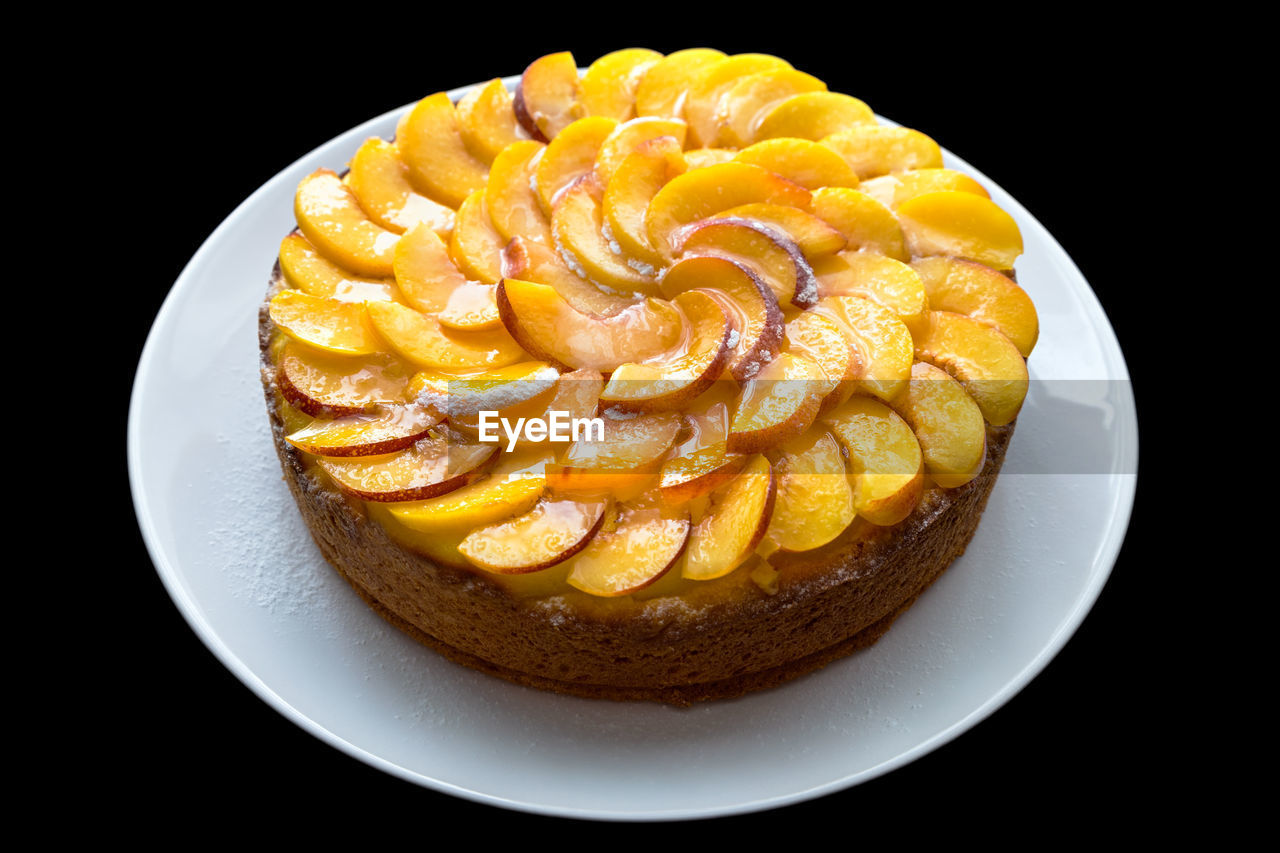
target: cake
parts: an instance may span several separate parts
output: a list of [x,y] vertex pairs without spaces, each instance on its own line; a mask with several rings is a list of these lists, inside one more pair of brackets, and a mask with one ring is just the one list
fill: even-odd
[[694,48],[667,55],[635,48],[604,55],[582,72],[568,52],[533,61],[512,95],[499,78],[472,88],[456,104],[443,92],[422,99],[400,120],[394,140],[366,140],[343,174],[321,168],[301,181],[294,203],[298,229],[285,236],[259,320],[262,376],[275,446],[293,496],[323,555],[378,614],[454,661],[521,684],[576,695],[687,704],[774,686],[873,643],[963,551],[976,530],[1014,430],[1038,329],[1035,308],[1012,274],[1023,244],[1016,224],[972,177],[943,166],[938,144],[918,131],[879,124],[867,105],[774,57]]

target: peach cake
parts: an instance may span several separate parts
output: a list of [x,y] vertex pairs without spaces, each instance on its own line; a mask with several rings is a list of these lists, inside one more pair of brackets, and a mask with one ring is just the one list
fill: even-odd
[[[880,124],[867,105],[772,56],[694,48],[669,55],[633,48],[604,55],[582,72],[569,52],[542,56],[525,70],[513,96],[498,78],[473,88],[455,104],[444,92],[425,97],[401,118],[393,140],[367,139],[342,174],[321,168],[301,181],[295,197],[296,230],[284,238],[260,322],[262,374],[276,446],[291,490],[323,554],[379,614],[455,661],[527,685],[581,695],[687,703],[772,686],[873,642],[965,548],[985,507],[1027,388],[1026,360],[1038,336],[1037,313],[1011,272],[1023,246],[1017,225],[973,178],[943,166],[939,145],[917,130]],[[492,441],[484,418],[531,424],[555,412],[601,428],[553,441],[530,427]]]

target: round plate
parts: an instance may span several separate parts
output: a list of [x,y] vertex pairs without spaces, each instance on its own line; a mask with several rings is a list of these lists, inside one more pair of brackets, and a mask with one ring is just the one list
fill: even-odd
[[1041,337],[1029,366],[1033,382],[1005,466],[976,536],[966,552],[876,646],[778,689],[688,709],[576,699],[520,688],[450,663],[381,621],[321,558],[284,484],[271,441],[258,372],[257,314],[281,237],[293,228],[292,197],[299,180],[318,167],[340,168],[368,136],[392,137],[398,109],[353,129],[303,157],[244,201],[209,237],[177,280],[152,327],[135,379],[128,428],[128,468],[140,527],[164,585],[193,629],[231,671],[270,705],[320,739],[376,767],[421,785],[487,803],[548,814],[615,819],[668,819],[742,813],[812,798],[882,775],[945,743],[993,712],[1043,669],[1079,625],[1105,583],[1124,537],[1136,487],[1137,424],[1128,373],[1113,332],[1087,282],[1054,238],[1014,198],[950,153],[946,164],[975,176],[1021,227],[1026,247],[1017,272],[1041,315]]

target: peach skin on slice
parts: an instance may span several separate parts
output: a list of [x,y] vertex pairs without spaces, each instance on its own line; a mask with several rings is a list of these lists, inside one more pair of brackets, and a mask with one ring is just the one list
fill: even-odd
[[748,75],[738,80],[721,97],[716,113],[719,144],[734,147],[747,146],[756,140],[756,132],[760,121],[771,108],[789,97],[806,92],[825,91],[828,87],[820,79],[791,68],[780,68]]
[[[325,352],[341,355],[370,355],[383,349],[381,343],[371,325],[365,304],[320,298],[299,291],[282,290],[269,302],[269,314],[273,322],[284,332],[296,341]],[[390,305],[395,303],[385,302],[378,304]]]
[[1025,361],[1015,345],[999,331],[964,315],[940,311],[927,311],[919,325],[913,327],[916,357],[940,367],[959,380],[978,405],[987,421],[996,427],[1007,424],[1017,416],[1028,389],[1028,374]]
[[496,452],[496,446],[463,445],[442,431],[420,441],[408,448],[391,454],[343,459],[319,457],[317,463],[345,493],[370,501],[393,502],[425,500],[450,492],[467,484],[480,473],[480,469]]
[[794,95],[776,104],[760,117],[755,134],[756,140],[786,137],[817,141],[851,126],[876,123],[874,113],[863,101],[845,94],[823,91],[813,91]]
[[498,233],[508,240],[518,236],[549,247],[553,245],[549,221],[542,207],[542,203],[532,186],[534,182],[536,163],[534,158],[544,150],[545,146],[532,140],[514,142],[501,152],[491,166],[485,197],[491,220]]
[[502,251],[507,242],[492,224],[483,189],[469,195],[458,209],[454,229],[450,237],[449,254],[460,271],[470,279],[489,284],[496,284],[501,277]]
[[689,536],[690,522],[686,510],[667,506],[660,500],[643,500],[615,506],[600,529],[584,550],[574,557],[567,583],[575,588],[593,595],[605,597],[623,596],[639,590],[655,582],[673,566],[683,552]]
[[498,284],[497,301],[504,326],[529,353],[540,359],[574,368],[588,368],[609,373],[625,362],[652,358],[675,345],[683,331],[681,314],[669,303],[653,299],[638,303],[610,317],[587,314],[574,308],[551,286],[509,278]]
[[455,217],[454,210],[417,193],[410,181],[407,168],[401,160],[394,145],[379,138],[370,138],[357,151],[350,163],[350,168],[345,180],[363,209],[376,224],[390,231],[401,233],[423,222],[439,235],[446,237],[453,228]]
[[825,393],[819,406],[819,416],[845,401],[853,392],[856,382],[862,378],[863,366],[860,356],[845,333],[835,320],[816,312],[803,312],[785,325],[785,347],[788,352],[805,356],[820,366],[831,388]]
[[923,492],[923,459],[920,446],[910,426],[897,414],[882,403],[867,397],[855,396],[822,419],[843,446],[848,456],[847,466],[854,481],[854,501],[859,515],[871,523],[882,526],[895,524],[906,518],[918,504]]
[[420,192],[455,209],[470,194],[486,185],[488,174],[487,164],[471,153],[464,142],[455,106],[442,91],[422,99],[398,127],[395,142],[401,159],[407,166],[410,179]]
[[389,407],[378,413],[353,415],[331,420],[317,420],[285,437],[288,442],[303,451],[314,455],[332,457],[346,457],[380,455],[406,449],[425,436],[440,420],[440,416],[429,408],[416,404]]
[[833,296],[860,296],[871,300],[891,310],[909,325],[918,320],[929,304],[921,278],[911,266],[886,256],[861,252],[844,252],[839,255],[826,258],[816,264],[814,270],[819,282],[819,293],[822,297]]
[[658,290],[652,274],[646,275],[629,265],[625,255],[614,252],[603,232],[604,221],[599,188],[594,177],[585,177],[561,194],[552,217],[552,230],[561,252],[569,254],[572,263],[583,270],[589,280],[610,290],[628,294],[638,293],[652,295]]
[[611,317],[632,307],[637,300],[632,296],[607,292],[572,269],[561,252],[551,247],[517,237],[512,239],[503,252],[502,270],[505,278],[522,280],[549,285],[571,306],[579,311],[604,317]]
[[682,571],[684,577],[695,580],[711,580],[726,575],[743,563],[763,538],[775,509],[776,481],[768,459],[758,454],[751,458],[737,475],[711,493],[709,507],[691,533],[684,557]]
[[662,54],[649,49],[639,48],[628,48],[609,53],[595,60],[583,74],[580,83],[580,102],[588,115],[611,117],[619,121],[625,121],[635,116],[635,94],[639,83],[646,71],[662,58]]
[[791,138],[775,138],[753,144],[738,153],[734,160],[758,165],[810,190],[815,190],[824,187],[846,187],[855,188],[859,186],[858,176],[842,158],[829,148],[813,141]]
[[777,481],[777,497],[767,536],[778,549],[795,552],[811,550],[829,543],[842,533],[856,517],[854,495],[840,446],[826,429],[813,430],[786,444],[774,465],[774,474]]
[[674,138],[660,137],[642,143],[619,164],[606,185],[603,203],[605,220],[613,240],[617,242],[622,254],[632,258],[642,273],[665,265],[667,259],[651,243],[644,219],[653,196],[673,178],[685,172],[687,167],[680,145]]
[[806,259],[812,263],[816,258],[839,252],[847,246],[847,239],[841,232],[812,214],[792,207],[762,203],[749,203],[717,213],[713,218],[738,218],[754,220],[781,232],[787,235],[798,245]]
[[330,260],[361,275],[372,277],[389,277],[391,273],[392,253],[399,238],[397,234],[378,225],[363,211],[351,190],[330,170],[320,169],[302,180],[295,195],[294,210],[299,228],[308,241]]
[[589,500],[551,499],[543,497],[529,512],[510,520],[475,530],[460,543],[459,550],[472,564],[484,570],[501,574],[525,574],[542,570],[562,562],[585,548],[602,524],[609,501],[605,499]]
[[712,255],[691,255],[681,259],[668,269],[661,283],[663,293],[669,297],[695,289],[705,293],[718,301],[728,317],[732,328],[727,369],[735,380],[744,381],[752,377],[766,364],[772,361],[779,351],[783,329],[783,315],[773,292],[753,270],[736,260]]
[[905,170],[939,167],[943,165],[941,151],[937,143],[925,134],[911,128],[863,124],[827,136],[820,141],[845,159],[862,180]]
[[407,302],[415,309],[430,314],[437,314],[447,306],[453,292],[467,283],[467,279],[455,265],[444,242],[428,226],[420,225],[403,235],[396,248],[393,267],[398,287]]
[[449,371],[459,371],[501,367],[524,360],[525,354],[504,328],[471,333],[453,332],[440,325],[437,319],[402,305],[384,302],[368,304],[370,319],[380,335],[397,354],[419,366]]
[[961,486],[973,479],[981,470],[985,462],[985,424],[981,410],[960,384],[948,374],[931,364],[921,362],[914,364],[908,390],[895,404],[897,410],[913,429],[921,448],[926,469],[940,487],[951,488]]
[[684,226],[736,206],[754,202],[775,203],[808,210],[810,206],[809,191],[758,166],[739,162],[725,162],[686,172],[671,179],[652,198],[645,219],[648,235],[654,247],[667,258],[674,255],[677,231]]
[[948,168],[924,168],[887,175],[868,180],[861,186],[862,190],[887,206],[893,208],[915,196],[934,191],[956,191],[969,192],[989,199],[989,193],[977,181],[965,174]]
[[535,141],[548,142],[572,122],[585,115],[585,110],[580,101],[580,85],[577,64],[570,52],[560,52],[540,57],[528,66],[523,73],[513,101],[513,111],[517,120]]
[[846,236],[848,250],[864,250],[904,261],[909,259],[901,226],[891,209],[861,191],[841,187],[820,189],[812,194],[812,208],[815,215]]
[[1023,289],[1007,276],[990,267],[971,261],[955,258],[936,256],[918,259],[911,264],[920,276],[932,309],[963,314],[1001,331],[1017,346],[1024,358],[1030,355],[1038,338],[1038,317],[1032,301]]
[[635,93],[635,107],[637,116],[680,117],[683,111],[683,105],[688,87],[699,71],[709,65],[727,57],[722,51],[708,48],[692,48],[673,52],[647,68],[638,82]]
[[490,164],[507,145],[518,140],[528,138],[527,132],[517,122],[514,114],[512,97],[501,79],[496,78],[470,90],[457,104],[456,111],[464,143],[475,156],[486,164]]
[[624,159],[641,145],[651,140],[666,137],[674,139],[682,149],[687,133],[687,125],[680,120],[652,117],[641,117],[619,124],[602,143],[597,154],[594,171],[602,186],[606,186]]
[[301,411],[315,417],[336,418],[373,412],[380,406],[405,402],[411,373],[399,360],[384,354],[361,358],[325,355],[308,347],[289,341],[283,346],[278,360],[277,379],[279,390],[287,402]]
[[814,310],[838,322],[857,351],[864,373],[859,388],[885,401],[892,401],[905,390],[914,358],[912,332],[893,312],[869,300],[852,296],[833,296],[822,299]]
[[792,68],[789,63],[777,57],[755,53],[730,56],[700,68],[690,82],[684,105],[684,116],[690,127],[692,145],[705,148],[721,144],[718,140],[719,132],[718,113],[722,97],[743,78],[765,71]]
[[534,181],[543,211],[549,217],[552,213],[558,196],[585,175],[592,174],[601,146],[618,125],[617,119],[600,116],[587,116],[567,126],[546,146],[534,169]]
[[755,271],[771,290],[780,304],[791,304],[801,308],[811,307],[818,299],[817,279],[798,245],[783,232],[755,220],[724,217],[711,217],[682,228],[676,237],[678,251],[685,255],[714,255],[734,259]]
[[910,250],[914,256],[951,255],[969,259],[1000,270],[1011,270],[1017,257],[1023,253],[1023,243],[1019,228],[1012,217],[987,198],[967,192],[939,191],[921,194],[900,204],[897,213]]
[[[456,490],[432,499],[394,504],[388,508],[397,521],[407,527],[420,532],[443,535],[463,529],[471,530],[519,516],[531,509],[542,495],[546,487],[546,468],[551,459],[550,444],[540,444],[530,448],[498,454],[486,477],[471,482]],[[496,445],[479,445],[492,452]]]
[[743,386],[727,439],[727,447],[730,452],[747,453],[763,451],[801,434],[813,423],[822,401],[831,390],[834,383],[828,381],[820,366],[807,357],[790,353],[782,353]]
[[348,302],[362,302],[372,300],[396,300],[400,293],[392,280],[360,278],[325,258],[298,232],[292,232],[282,240],[279,257],[281,271],[288,286],[316,297],[332,299]]

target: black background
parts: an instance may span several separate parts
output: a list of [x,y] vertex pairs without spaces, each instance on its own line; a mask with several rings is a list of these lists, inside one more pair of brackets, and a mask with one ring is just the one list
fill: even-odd
[[[213,19],[196,28],[200,37],[129,42],[104,69],[115,81],[102,95],[102,135],[118,144],[115,166],[128,174],[148,255],[132,290],[118,375],[120,400],[125,400],[146,333],[169,287],[207,235],[246,195],[303,154],[357,123],[435,91],[518,72],[538,55],[569,48],[582,65],[613,48],[644,45],[665,52],[695,45],[774,53],[900,122],[926,132],[1012,193],[1058,238],[1097,292],[1126,351],[1145,427],[1144,313],[1139,292],[1151,271],[1130,249],[1145,225],[1130,215],[1150,175],[1143,141],[1157,120],[1148,67],[1128,33],[1048,22],[1016,29],[1006,20],[904,20],[869,8],[845,13],[839,21],[729,20],[671,36],[664,10],[647,10],[653,24],[622,26],[628,10],[619,8],[586,29],[557,20],[504,19],[497,8],[477,8],[468,20],[424,12],[418,21],[396,21],[391,8],[378,7],[376,25],[296,14],[246,28],[237,20]],[[109,579],[111,649],[89,653],[104,711],[88,739],[106,767],[128,769],[132,782],[102,791],[128,811],[171,812],[196,826],[233,829],[248,816],[274,830],[305,833],[352,821],[428,831],[441,818],[485,830],[585,830],[608,838],[609,827],[533,817],[465,802],[394,779],[320,743],[262,703],[203,647],[166,595],[135,529],[121,452],[113,577]],[[1168,779],[1170,697],[1156,663],[1164,652],[1150,609],[1147,544],[1157,517],[1148,497],[1157,491],[1145,464],[1132,524],[1114,574],[1082,628],[1045,672],[1002,709],[954,742],[898,771],[841,793],[774,812],[699,823],[693,832],[824,825],[852,832],[889,827],[987,833],[1019,815],[1048,830],[1081,829],[1081,813],[1115,808]],[[1144,430],[1143,462],[1156,451]]]

